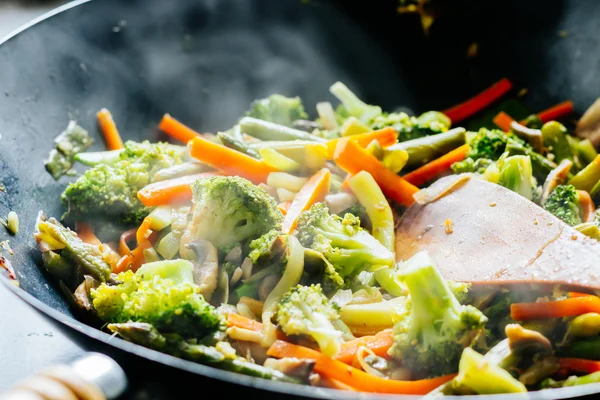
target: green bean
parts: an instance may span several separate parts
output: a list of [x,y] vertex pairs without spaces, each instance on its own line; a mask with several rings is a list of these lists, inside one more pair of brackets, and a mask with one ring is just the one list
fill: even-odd
[[464,128],[455,128],[446,132],[394,144],[385,150],[392,151],[396,149],[400,149],[404,150],[408,153],[407,168],[415,168],[423,165],[447,153],[464,144],[466,139]]
[[250,117],[244,117],[239,121],[239,125],[242,132],[259,139],[268,141],[273,140],[280,140],[284,141],[297,140],[306,140],[316,142],[325,142],[325,139],[316,136],[304,131],[292,128],[266,121]]
[[574,155],[567,138],[567,129],[560,123],[556,121],[551,121],[544,124],[541,129],[542,136],[544,145],[552,155],[554,154],[554,161],[558,163],[565,159],[573,160]]

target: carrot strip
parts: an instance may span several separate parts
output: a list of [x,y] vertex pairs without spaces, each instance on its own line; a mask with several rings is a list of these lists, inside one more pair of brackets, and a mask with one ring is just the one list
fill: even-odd
[[570,298],[574,298],[583,297],[593,296],[592,294],[579,292],[569,292],[568,294]]
[[359,347],[364,346],[372,350],[377,355],[381,357],[388,357],[387,353],[393,342],[393,338],[390,330],[384,330],[373,336],[365,336],[342,344],[340,350],[333,359],[338,360],[350,365],[352,362],[354,357],[357,352]]
[[576,358],[559,358],[559,363],[561,367],[574,372],[583,372],[589,374],[595,372],[600,371],[600,362],[591,360]]
[[511,125],[515,120],[509,115],[503,111],[502,111],[496,115],[493,120],[494,123],[501,129],[505,132],[509,132],[511,129]]
[[144,262],[143,250],[153,247],[149,239],[151,231],[150,227],[152,223],[152,219],[150,217],[146,217],[135,233],[137,244],[136,248],[128,253],[122,250],[128,249],[127,242],[130,239],[124,235],[131,235],[128,231],[121,235],[120,246],[120,250],[125,253],[117,263],[113,272],[118,273],[130,269],[135,272]]
[[582,213],[582,220],[585,222],[592,222],[595,217],[595,206],[591,197],[587,191],[583,190],[576,190],[579,195],[579,200],[580,206]]
[[329,191],[330,187],[330,180],[331,174],[328,168],[323,168],[312,176],[297,194],[289,208],[285,217],[282,228],[284,233],[291,233],[296,227],[300,215],[303,211],[307,210],[314,204],[323,200]]
[[370,154],[356,142],[349,140],[345,140],[339,142],[335,152],[334,159],[338,166],[352,175],[364,170],[370,173],[381,188],[384,194],[388,197],[405,206],[409,206],[414,203],[413,194],[420,190],[415,186],[386,168],[377,158]]
[[326,142],[328,155],[328,159],[332,159],[334,156],[336,147],[340,141],[347,139],[355,141],[361,146],[364,147],[368,146],[373,140],[377,140],[383,149],[397,142],[397,134],[396,130],[390,127],[382,129],[361,134],[354,135],[350,137],[332,139]]
[[340,361],[332,359],[321,354],[320,352],[301,346],[282,341],[276,341],[267,351],[268,356],[280,358],[288,357],[292,357],[315,360],[315,371],[321,375],[326,377],[335,379],[345,384],[352,386],[358,390],[366,392],[400,394],[425,394],[453,378],[456,374],[448,375],[436,378],[413,381],[403,381],[381,378],[352,367]]
[[256,184],[266,181],[269,174],[278,170],[271,167],[259,160],[235,150],[216,143],[212,142],[200,137],[197,137],[192,140],[191,151],[191,155],[202,162],[224,172],[228,175],[235,175],[244,177]]
[[75,226],[78,237],[84,242],[92,245],[101,246],[102,242],[96,236],[91,225],[87,223],[82,221],[78,221]]
[[192,191],[191,186],[196,180],[208,178],[220,175],[220,172],[208,172],[175,178],[150,184],[138,191],[137,196],[140,201],[146,206],[150,207],[164,205],[185,203],[191,201],[192,197]]
[[357,389],[347,384],[341,382],[341,381],[325,376],[320,376],[320,384],[323,386],[328,388],[342,390],[357,391]]
[[110,111],[104,108],[97,113],[97,119],[109,150],[116,150],[125,148],[122,140]]
[[261,332],[263,331],[263,325],[262,323],[243,316],[235,313],[229,313],[227,316],[227,322],[229,326],[233,326],[254,331]]
[[162,119],[158,128],[170,136],[182,142],[187,144],[191,140],[195,138],[200,136],[200,134],[192,129],[183,124],[175,119],[169,114],[165,114]]
[[341,186],[341,190],[343,190],[349,193],[352,193],[352,190],[350,186],[349,181],[353,176],[353,174],[347,174],[343,181]]
[[121,234],[119,242],[119,252],[122,257],[131,253],[131,250],[128,245],[128,242],[132,241],[135,237],[136,231],[135,227]]
[[502,79],[475,96],[442,112],[450,118],[453,123],[457,123],[470,117],[482,110],[507,93],[512,87],[512,83],[506,78]]
[[281,211],[283,215],[286,215],[292,203],[293,202],[288,201],[287,202],[283,202],[279,203],[277,207]]
[[572,113],[574,108],[573,101],[569,100],[565,101],[538,113],[538,117],[540,118],[543,123],[547,122],[560,119]]
[[443,173],[449,169],[453,163],[464,160],[467,154],[471,149],[469,145],[465,144],[453,150],[437,159],[432,161],[413,171],[403,176],[406,181],[416,186],[420,186]]
[[570,316],[575,316],[591,312],[600,313],[600,299],[596,296],[585,296],[565,299],[556,301],[533,303],[517,303],[511,304],[511,318],[516,321],[520,321],[551,318],[558,318]]

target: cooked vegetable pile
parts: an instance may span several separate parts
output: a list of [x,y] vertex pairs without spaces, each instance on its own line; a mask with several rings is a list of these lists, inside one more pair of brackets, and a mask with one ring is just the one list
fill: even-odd
[[[445,280],[427,250],[408,257],[396,245],[396,227],[404,212],[418,200],[421,206],[431,194],[430,185],[448,174],[490,182],[515,192],[566,229],[577,229],[592,241],[600,239],[600,223],[593,202],[600,200],[600,159],[591,141],[576,137],[568,126],[573,103],[567,102],[527,118],[502,112],[494,118],[495,125],[469,131],[457,124],[469,120],[512,89],[506,78],[478,95],[443,112],[429,111],[417,116],[390,112],[364,102],[340,81],[329,88],[340,104],[317,103],[315,119],[310,118],[300,98],[276,94],[254,102],[233,128],[203,136],[166,114],[159,128],[180,144],[123,141],[108,110],[99,111],[98,120],[109,150],[95,153],[85,151],[91,142],[86,132],[72,121],[45,165],[56,179],[77,161],[91,167],[69,184],[60,198],[66,209],[61,221],[40,213],[35,234],[46,270],[55,277],[73,306],[92,323],[129,341],[194,362],[267,379],[346,390],[402,394],[466,395],[522,392],[600,382],[600,297],[537,284],[517,292],[501,285],[490,286]],[[107,222],[126,225],[125,232],[99,234]],[[454,234],[453,220],[443,223],[446,235]]]

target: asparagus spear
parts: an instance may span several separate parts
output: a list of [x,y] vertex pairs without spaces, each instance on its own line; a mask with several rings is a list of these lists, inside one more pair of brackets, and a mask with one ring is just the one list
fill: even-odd
[[256,158],[260,158],[257,152],[242,141],[241,141],[233,135],[227,132],[219,132],[218,135],[219,138],[223,143],[226,146]]
[[250,117],[244,117],[238,122],[242,132],[262,140],[307,140],[317,142],[325,142],[325,139],[316,136],[304,131],[262,120]]

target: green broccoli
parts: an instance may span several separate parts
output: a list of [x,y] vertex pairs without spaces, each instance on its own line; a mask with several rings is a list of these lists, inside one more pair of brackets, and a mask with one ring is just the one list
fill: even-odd
[[376,239],[360,226],[360,219],[352,214],[347,213],[343,218],[337,215],[330,215],[327,206],[323,203],[317,203],[300,215],[298,226],[298,237],[302,245],[322,253],[327,261],[324,276],[327,289],[331,289],[349,285],[352,281],[361,271],[369,269],[369,267],[382,265],[391,266],[395,262],[394,254],[387,249]]
[[560,381],[556,381],[552,378],[548,378],[541,382],[540,386],[542,389],[557,388],[576,386],[584,385],[589,384],[600,383],[600,370],[595,372],[581,376],[577,376],[573,375],[564,380]]
[[329,301],[322,290],[319,284],[308,286],[298,285],[283,295],[279,303],[276,319],[283,332],[289,335],[299,335],[308,336],[316,341],[322,353],[328,356],[333,356],[339,351],[342,332],[336,329],[332,323],[339,318],[339,310],[337,306]]
[[294,121],[302,119],[307,119],[308,115],[305,111],[301,99],[298,97],[289,98],[279,94],[274,94],[266,98],[255,100],[251,105],[250,110],[244,115],[282,125],[292,127]]
[[273,197],[244,178],[227,176],[229,177],[216,177],[196,181],[193,185],[193,199],[195,206],[193,217],[187,229],[192,232],[193,238],[210,241],[216,248],[225,248],[237,243],[242,243],[248,240],[257,238],[275,228],[281,224],[283,217],[277,206]]
[[469,132],[467,135],[467,144],[469,144],[471,148],[467,156],[475,160],[482,158],[486,158],[494,161],[499,159],[505,151],[506,146],[510,140],[524,143],[523,141],[515,136],[496,129],[489,130],[485,128],[481,128],[477,133]]
[[381,107],[367,104],[361,100],[344,84],[338,81],[331,86],[329,90],[342,104],[337,108],[336,112],[340,121],[337,122],[341,125],[345,119],[352,116],[358,118],[361,122],[366,123],[370,121],[382,113]]
[[487,320],[484,314],[473,306],[461,305],[435,267],[434,262],[426,251],[416,254],[404,264],[399,273],[399,277],[408,288],[411,302],[410,313],[394,325],[394,343],[389,353],[413,372],[415,378],[443,375],[456,371],[459,360],[464,348],[473,346],[479,337],[484,333]]
[[384,113],[372,119],[369,123],[371,129],[376,130],[391,127],[397,131],[399,136],[397,141],[401,142],[439,133],[446,132],[449,128],[452,122],[444,114],[434,111],[429,111],[417,117],[411,117],[407,114],[403,112],[391,113]]
[[142,204],[137,197],[137,191],[153,181],[155,173],[162,169],[185,162],[187,151],[185,147],[172,145],[167,143],[151,143],[147,141],[140,143],[128,141],[118,160],[109,164],[99,164],[88,170],[74,182],[69,185],[60,198],[67,210],[63,218],[88,220],[97,217],[108,219],[117,219],[125,223],[139,223],[151,210]]
[[198,287],[193,280],[193,264],[186,259],[161,261],[145,264],[135,273],[128,271],[120,273],[117,277],[118,284],[102,284],[96,289],[91,290],[91,296],[96,313],[101,320],[111,323],[124,323],[129,321],[150,323],[160,331],[176,333],[189,338],[200,338],[222,329],[223,322],[221,317],[213,306],[206,302],[202,296],[197,293]]
[[537,181],[533,176],[531,160],[530,156],[516,155],[518,156],[502,157],[498,162],[498,167],[500,171],[499,184],[515,192],[532,201],[537,202],[539,195]]
[[581,214],[579,204],[580,200],[576,189],[573,185],[567,184],[569,185],[559,185],[553,190],[548,198],[543,204],[543,208],[551,213],[571,226],[574,226],[582,223]]
[[475,173],[480,175],[484,174],[487,168],[495,162],[487,158],[479,158],[475,160],[470,157],[462,161],[456,162],[451,166],[453,172],[457,174],[462,173],[466,173],[470,172]]

